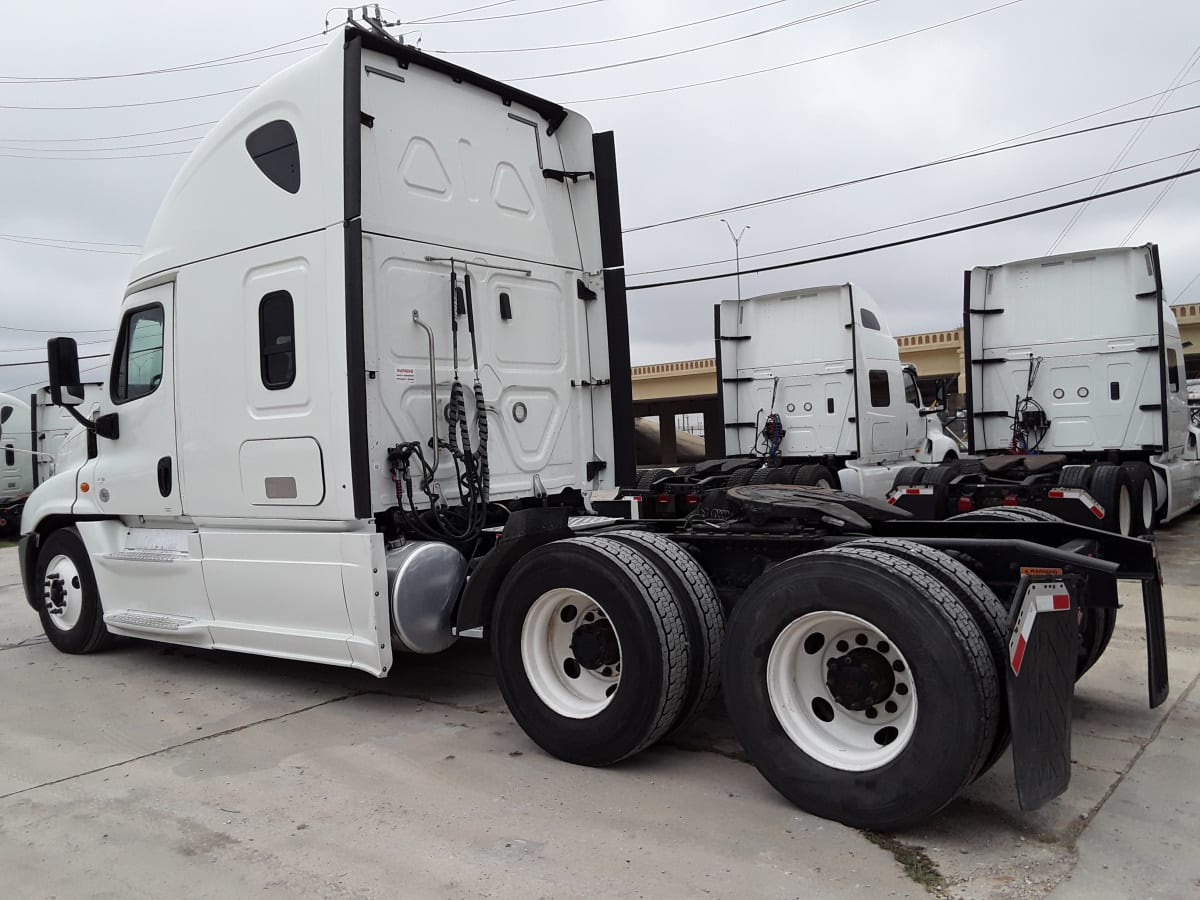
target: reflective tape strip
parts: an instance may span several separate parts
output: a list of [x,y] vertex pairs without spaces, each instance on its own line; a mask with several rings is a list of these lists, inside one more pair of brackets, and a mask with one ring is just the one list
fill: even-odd
[[1020,613],[1010,641],[1010,664],[1015,675],[1019,675],[1028,641],[1031,635],[1035,619],[1039,612],[1049,612],[1068,611],[1070,607],[1070,596],[1064,582],[1043,582],[1031,585],[1023,599]]
[[1074,488],[1054,488],[1049,491],[1047,496],[1052,499],[1073,499],[1082,502],[1097,519],[1105,519],[1105,509],[1086,490]]

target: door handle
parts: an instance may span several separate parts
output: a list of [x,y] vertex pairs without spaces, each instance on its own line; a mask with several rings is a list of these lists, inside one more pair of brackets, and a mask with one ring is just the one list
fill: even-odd
[[157,470],[158,485],[161,496],[165,498],[171,494],[172,486],[172,464],[170,456],[164,456],[158,461]]

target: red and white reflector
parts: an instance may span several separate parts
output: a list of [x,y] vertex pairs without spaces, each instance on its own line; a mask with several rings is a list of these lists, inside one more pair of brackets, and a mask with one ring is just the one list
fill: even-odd
[[1051,499],[1066,499],[1077,500],[1083,503],[1096,518],[1103,520],[1105,516],[1105,510],[1086,490],[1075,488],[1059,488],[1048,490],[1047,497]]
[[917,486],[894,488],[887,496],[887,502],[894,505],[900,497],[904,496],[923,495],[931,495],[935,492],[933,487]]
[[1069,611],[1071,604],[1069,592],[1064,582],[1040,582],[1031,585],[1024,597],[1016,625],[1010,638],[1010,664],[1015,675],[1019,675],[1027,646],[1038,613]]

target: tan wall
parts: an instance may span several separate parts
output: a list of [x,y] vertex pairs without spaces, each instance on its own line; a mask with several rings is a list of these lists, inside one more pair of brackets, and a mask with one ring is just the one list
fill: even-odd
[[713,395],[717,393],[715,358],[705,358],[632,367],[633,397],[634,401]]
[[[633,367],[632,372],[634,401],[711,395],[717,392],[715,358],[705,358]],[[959,392],[965,389],[964,357],[962,347],[962,328],[952,330],[928,332],[897,337],[902,362],[914,365],[921,377],[959,377]],[[1200,355],[1200,303],[1172,306],[1180,326],[1183,341],[1193,343],[1184,352],[1189,357]]]

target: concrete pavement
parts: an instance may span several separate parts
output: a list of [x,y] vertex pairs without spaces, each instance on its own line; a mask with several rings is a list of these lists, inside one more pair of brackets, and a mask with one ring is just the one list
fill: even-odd
[[1199,820],[1192,780],[1200,757],[1200,565],[1192,558],[1200,520],[1194,516],[1162,533],[1172,677],[1172,695],[1158,711],[1146,709],[1144,647],[1137,594],[1127,595],[1112,647],[1076,691],[1072,786],[1066,794],[1032,815],[1018,810],[1007,756],[930,824],[883,842],[799,812],[778,797],[740,756],[723,715],[710,715],[678,739],[611,770],[582,769],[549,758],[524,737],[503,708],[483,646],[467,641],[439,658],[404,656],[383,682],[352,671],[137,642],[86,658],[60,655],[47,644],[17,585],[15,550],[0,550],[0,868],[5,897],[431,896],[796,897],[921,897],[928,890],[954,897],[1190,897],[1200,893]]

